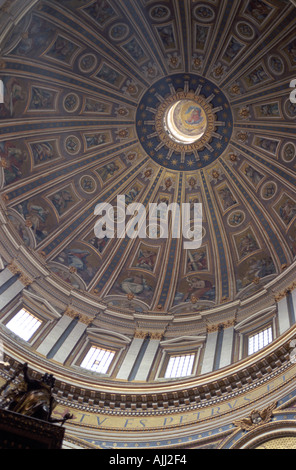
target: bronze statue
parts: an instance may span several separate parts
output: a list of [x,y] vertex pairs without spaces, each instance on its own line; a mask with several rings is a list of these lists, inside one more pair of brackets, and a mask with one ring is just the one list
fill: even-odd
[[[72,414],[66,413],[62,419],[55,419],[51,417],[52,412],[56,405],[53,395],[53,389],[55,382],[55,380],[52,374],[45,373],[40,380],[34,379],[29,376],[27,362],[21,368],[17,370],[13,377],[7,381],[5,385],[1,387],[0,392],[4,391],[4,398],[1,407],[11,411],[35,418],[52,423],[60,423],[63,425],[66,420],[74,418]],[[5,393],[7,387],[22,371],[24,379],[18,384],[12,387]]]

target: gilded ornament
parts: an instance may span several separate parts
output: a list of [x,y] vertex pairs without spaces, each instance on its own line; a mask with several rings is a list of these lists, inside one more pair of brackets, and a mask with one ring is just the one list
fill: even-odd
[[238,132],[237,137],[241,142],[246,142],[248,138],[248,134],[245,132]]
[[79,322],[84,323],[82,324],[90,325],[92,323],[93,319],[92,317],[88,317],[88,316],[83,314],[79,314],[78,316]]
[[127,88],[127,92],[131,94],[132,94],[136,93],[137,89],[135,85],[131,84],[129,84]]
[[240,93],[240,89],[238,85],[237,84],[233,85],[230,89],[230,91],[234,94],[238,94]]
[[220,327],[220,324],[208,324],[207,327],[207,332],[210,333],[218,331]]
[[234,319],[230,320],[226,320],[228,321],[222,323],[221,325],[224,329],[232,327],[236,324],[236,320]]
[[20,274],[21,272],[20,268],[13,262],[7,266],[10,271],[14,274]]
[[294,291],[295,285],[295,283],[294,283],[286,289],[279,293],[274,296],[275,301],[278,302],[284,298],[289,294],[290,294],[293,289]]
[[242,108],[241,108],[239,112],[239,116],[244,119],[246,119],[250,117],[250,112],[248,107],[244,107]]
[[201,66],[202,62],[200,58],[197,57],[193,59],[193,63],[194,67],[195,67],[197,68]]
[[118,132],[118,136],[121,138],[126,138],[128,135],[128,131],[125,129],[120,130]]
[[153,340],[157,340],[161,341],[161,340],[163,337],[163,333],[161,332],[150,332],[149,335],[150,335],[150,339]]
[[33,280],[32,280],[27,276],[23,274],[21,274],[20,278],[19,276],[19,281],[23,284],[24,284],[25,287],[27,287],[32,284]]
[[198,298],[196,296],[192,295],[191,298],[191,302],[194,304],[196,304],[198,300]]
[[74,319],[78,317],[79,316],[78,312],[75,311],[69,307],[67,307],[64,313],[66,315]]
[[136,338],[143,339],[147,337],[149,333],[146,331],[140,330],[136,330],[134,336]]
[[171,56],[173,57],[170,57],[169,61],[170,65],[174,68],[175,67],[177,67],[179,60],[180,59],[176,56]]
[[8,169],[10,165],[8,160],[4,158],[1,158],[0,162],[0,166],[5,169]]
[[271,404],[266,408],[260,411],[256,410],[256,409],[252,411],[250,416],[234,422],[233,424],[239,428],[243,431],[249,431],[253,429],[258,426],[268,423],[272,418],[274,409],[276,408],[277,402],[275,402]]

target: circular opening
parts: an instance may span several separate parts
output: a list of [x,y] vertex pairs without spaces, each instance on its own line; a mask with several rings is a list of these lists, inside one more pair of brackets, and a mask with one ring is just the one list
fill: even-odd
[[176,142],[189,145],[200,139],[205,133],[207,126],[207,119],[206,114],[203,108],[193,100],[188,100],[184,99],[177,102],[170,106],[170,107],[165,114],[164,119],[164,126],[170,138]]

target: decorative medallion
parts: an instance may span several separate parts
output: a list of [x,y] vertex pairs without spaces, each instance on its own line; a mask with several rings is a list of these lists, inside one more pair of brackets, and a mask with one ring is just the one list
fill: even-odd
[[112,40],[119,41],[125,39],[128,35],[130,31],[128,26],[126,24],[122,23],[116,23],[110,30],[109,34]]
[[202,168],[212,163],[224,152],[228,145],[231,137],[233,125],[233,119],[227,99],[220,89],[213,83],[199,76],[192,74],[188,75],[178,74],[160,80],[151,87],[142,98],[137,111],[137,132],[143,148],[152,159],[159,164],[168,168],[180,171],[191,171]]
[[290,162],[295,158],[296,154],[296,147],[294,143],[293,142],[289,142],[285,144],[284,149],[283,147],[282,157],[285,162]]
[[63,107],[65,111],[71,113],[76,112],[80,104],[80,100],[77,94],[75,93],[68,93],[65,97],[63,103]]
[[80,177],[79,183],[82,190],[87,193],[94,193],[97,188],[97,186],[96,182],[93,177],[92,177],[88,175],[84,175],[81,179]]
[[97,65],[97,59],[95,55],[91,53],[85,53],[80,59],[78,65],[80,71],[84,73],[88,73],[94,70]]

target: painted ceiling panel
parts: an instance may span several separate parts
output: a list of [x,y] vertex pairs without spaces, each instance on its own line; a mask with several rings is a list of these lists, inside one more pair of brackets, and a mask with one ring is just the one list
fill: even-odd
[[[296,62],[296,10],[289,1],[182,1],[48,0],[37,3],[10,34],[2,50],[1,75],[5,89],[5,101],[0,106],[1,191],[17,239],[44,257],[53,276],[114,306],[127,304],[140,311],[192,312],[210,308],[221,303],[251,295],[280,273],[296,256],[295,128],[296,106],[289,100],[291,79],[295,78]],[[202,242],[197,249],[184,249],[184,238],[156,238],[150,234],[144,238],[97,238],[94,232],[96,204],[106,202],[116,207],[117,195],[125,195],[127,204],[176,203],[201,203],[203,208]],[[178,130],[178,139],[173,138],[171,115]],[[175,120],[179,103],[185,106]],[[190,145],[181,139],[193,136]]]

